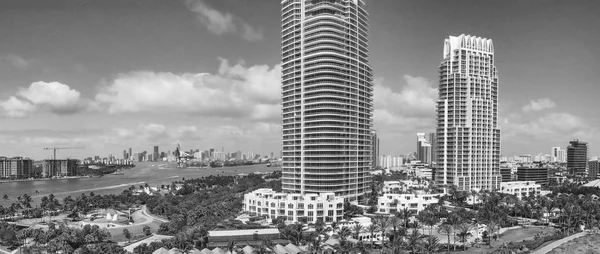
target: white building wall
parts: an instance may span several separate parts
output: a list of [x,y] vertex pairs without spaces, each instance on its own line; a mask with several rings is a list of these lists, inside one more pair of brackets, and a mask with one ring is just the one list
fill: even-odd
[[336,197],[334,193],[308,194],[295,194],[275,192],[271,189],[259,189],[253,192],[245,194],[243,203],[244,207],[244,211],[248,212],[252,216],[266,216],[267,219],[273,219],[283,216],[287,217],[287,221],[296,222],[301,221],[300,219],[305,217],[307,222],[315,222],[320,219],[327,223],[341,220],[343,216],[343,198]]

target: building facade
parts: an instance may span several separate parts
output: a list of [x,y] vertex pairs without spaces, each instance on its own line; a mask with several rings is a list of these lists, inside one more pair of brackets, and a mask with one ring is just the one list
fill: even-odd
[[551,154],[552,162],[565,163],[567,158],[566,151],[562,149],[559,147],[553,147],[552,150]]
[[[73,176],[77,176],[77,169],[79,164],[79,160],[69,159],[59,159],[55,160],[44,160],[42,168],[42,177],[56,177]],[[107,162],[104,163],[107,164]]]
[[372,133],[372,149],[371,153],[372,159],[372,163],[371,167],[374,169],[379,167],[380,166],[379,163],[379,139],[376,132],[374,130]]
[[495,65],[494,50],[492,40],[468,35],[452,36],[445,40],[444,49],[444,58],[439,69],[439,98],[437,104],[436,153],[436,169],[435,174],[436,182],[440,185],[455,185],[460,190],[480,189],[485,190],[497,190],[500,186],[501,178],[499,170],[500,152],[500,130],[498,126],[498,76]]
[[588,177],[593,179],[597,179],[599,178],[598,174],[600,173],[600,161],[598,160],[593,160],[588,162],[589,172]]
[[567,169],[569,174],[583,176],[587,174],[588,166],[588,143],[577,139],[569,142],[570,144],[567,149]]
[[432,147],[430,141],[427,140],[426,137],[425,133],[417,133],[417,159],[423,163],[428,164],[432,163],[431,162]]
[[533,181],[516,181],[512,182],[501,183],[501,186],[499,192],[507,194],[515,195],[517,198],[521,199],[528,196],[538,196],[541,192],[541,185],[537,184]]
[[549,185],[549,168],[545,167],[539,167],[535,166],[533,167],[518,167],[517,170],[517,180],[520,181],[528,181],[526,182],[532,181],[544,187]]
[[279,217],[284,218],[289,221],[313,223],[319,220],[321,220],[327,223],[342,220],[344,199],[340,197],[336,197],[334,193],[310,194],[301,194],[283,193],[275,192],[270,189],[259,189],[255,191],[244,195],[244,211],[248,212],[250,216],[261,216],[271,220]]
[[311,193],[334,193],[351,201],[358,199],[369,191],[370,173],[372,160],[371,149],[373,98],[373,71],[369,64],[368,45],[368,14],[363,0],[338,0],[332,1],[310,0],[282,0],[282,98],[283,118],[282,122],[283,136],[282,187],[284,192],[304,194]]
[[33,160],[28,158],[18,157],[14,157],[10,158],[6,157],[0,157],[0,178],[28,178],[32,172],[33,168]]
[[406,208],[414,214],[416,214],[421,211],[425,209],[427,206],[438,203],[439,197],[442,194],[430,194],[420,193],[416,192],[418,193],[404,194],[386,193],[379,197],[378,198],[378,213],[394,214]]

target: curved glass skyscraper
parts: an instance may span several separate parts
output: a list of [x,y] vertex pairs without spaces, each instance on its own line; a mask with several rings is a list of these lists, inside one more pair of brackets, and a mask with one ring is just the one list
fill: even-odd
[[371,142],[373,98],[373,73],[368,61],[368,17],[363,0],[282,0],[281,4],[282,8],[282,62],[283,148],[282,181],[284,193],[323,193],[332,192],[341,197],[354,200],[369,191],[371,160]]
[[501,181],[499,170],[500,150],[500,130],[498,126],[498,76],[495,65],[494,52],[492,40],[468,35],[451,36],[444,42],[444,58],[439,69],[439,99],[437,105],[436,154],[436,165],[435,178],[438,185],[455,185],[460,190],[495,190],[499,188]]

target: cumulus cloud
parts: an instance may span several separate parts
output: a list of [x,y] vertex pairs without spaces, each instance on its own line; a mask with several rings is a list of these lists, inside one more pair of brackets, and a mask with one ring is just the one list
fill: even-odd
[[379,129],[387,125],[396,128],[418,127],[429,128],[433,128],[433,120],[435,116],[435,106],[438,94],[432,83],[423,77],[415,77],[408,75],[403,76],[405,85],[397,92],[395,91],[381,79],[375,80],[374,97],[374,108],[375,106],[374,119],[376,124],[375,128]]
[[5,115],[12,117],[25,117],[32,113],[41,109],[45,109],[57,114],[70,114],[82,109],[80,102],[80,92],[74,89],[72,89],[67,85],[57,82],[47,82],[40,81],[32,83],[28,88],[21,88],[17,94],[4,101],[0,101],[0,106],[3,110]]
[[594,132],[594,128],[584,119],[578,116],[571,114],[562,112],[558,113],[554,112],[552,113],[548,113],[536,118],[517,118],[515,117],[505,118],[501,125],[503,132],[503,138],[527,137],[539,140],[558,139],[562,140],[566,137],[590,136]]
[[543,98],[536,100],[532,100],[526,105],[522,108],[522,111],[525,112],[539,111],[547,109],[554,108],[556,105],[553,101],[547,98]]
[[240,18],[235,16],[228,12],[221,12],[209,6],[201,0],[186,0],[185,4],[188,9],[196,14],[200,22],[211,32],[218,35],[230,34],[233,33],[240,32],[243,39],[250,41],[256,41],[261,40],[264,38],[262,29],[255,28],[244,21]]
[[0,107],[6,116],[13,118],[20,118],[28,116],[31,113],[35,111],[35,106],[28,102],[17,98],[12,96],[5,101],[0,101]]
[[231,66],[227,60],[221,59],[219,70],[217,74],[203,73],[179,73],[143,71],[121,74],[108,86],[95,97],[96,105],[102,108],[107,108],[110,113],[160,112],[165,113],[181,113],[228,118],[242,118],[256,120],[269,120],[274,121],[280,119],[280,92],[281,67],[277,65],[271,68],[265,65],[246,67],[241,63]]

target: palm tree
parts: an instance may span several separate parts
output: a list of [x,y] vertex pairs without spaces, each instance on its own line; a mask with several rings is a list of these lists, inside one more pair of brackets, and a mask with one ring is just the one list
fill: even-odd
[[344,226],[339,230],[338,234],[340,238],[342,241],[346,241],[347,237],[352,235],[352,231],[349,227],[345,226]]
[[439,239],[435,236],[429,235],[431,236],[426,237],[422,244],[422,248],[425,252],[429,254],[433,253],[437,251],[439,247]]
[[398,214],[401,219],[403,219],[404,223],[404,227],[407,228],[408,228],[408,224],[410,220],[412,213],[408,208],[405,208],[398,213]]
[[463,242],[463,251],[466,250],[467,238],[472,235],[470,231],[473,229],[473,224],[472,224],[468,222],[464,222],[459,224],[456,226],[458,233],[458,235],[461,239],[462,244]]
[[4,194],[3,196],[3,200],[7,201],[8,199],[9,201],[9,198],[7,194]]
[[389,226],[389,220],[390,218],[388,216],[379,214],[375,218],[375,222],[379,227],[382,232],[382,239],[381,241],[382,245],[384,244],[386,235],[385,234],[386,230]]
[[412,234],[407,235],[406,238],[406,242],[410,249],[410,253],[416,253],[416,252],[421,245],[423,239],[428,237],[427,236],[420,233],[418,229],[413,229],[411,233]]
[[442,223],[438,228],[438,233],[442,234],[447,236],[447,250],[449,253],[450,249],[450,237],[454,232],[453,228],[454,229],[452,225],[448,223]]
[[[454,237],[452,238],[455,238],[457,229],[457,227],[461,222],[461,220],[459,216],[456,215],[458,214],[453,213],[448,216],[446,223],[450,224],[453,228],[453,232],[452,230]],[[455,243],[455,239],[454,241],[454,249],[456,248]]]
[[378,226],[375,224],[370,224],[367,228],[367,230],[370,234],[371,247],[373,247],[374,235],[374,233],[378,230]]
[[364,227],[359,223],[356,223],[354,227],[353,228],[354,234],[354,238],[357,240],[359,240],[359,236],[361,232],[362,232]]

